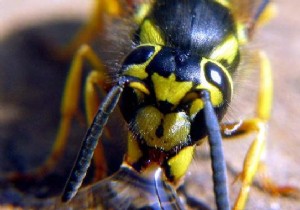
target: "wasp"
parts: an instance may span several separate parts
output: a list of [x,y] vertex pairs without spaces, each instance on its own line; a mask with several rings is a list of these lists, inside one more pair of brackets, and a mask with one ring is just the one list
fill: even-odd
[[[242,70],[243,48],[252,38],[256,28],[270,18],[273,4],[267,0],[256,1],[220,0],[190,0],[116,1],[98,0],[91,22],[77,37],[80,43],[94,35],[96,31],[103,33],[103,44],[110,49],[103,49],[103,54],[107,51],[115,53],[114,60],[106,59],[104,55],[102,59],[87,45],[81,46],[74,58],[66,84],[62,105],[62,118],[52,154],[45,166],[47,168],[52,165],[55,159],[65,146],[70,127],[70,123],[78,105],[83,60],[88,60],[94,69],[87,77],[85,88],[85,100],[88,120],[90,126],[83,140],[82,145],[62,196],[63,203],[72,200],[81,185],[91,161],[95,150],[97,150],[95,164],[98,170],[96,176],[100,179],[106,176],[107,165],[105,160],[103,147],[100,140],[106,129],[106,124],[112,113],[118,105],[128,126],[127,147],[120,169],[113,175],[96,184],[91,188],[95,195],[90,199],[105,209],[184,209],[176,191],[182,182],[192,160],[196,147],[208,140],[212,165],[215,200],[217,209],[230,209],[226,168],[221,139],[232,138],[254,132],[256,136],[247,153],[240,178],[242,185],[237,199],[233,205],[232,209],[244,209],[252,182],[265,148],[266,130],[272,104],[272,76],[269,62],[264,52],[258,52],[257,56],[260,62],[260,83],[256,117],[230,123],[222,123],[235,91],[235,80],[238,72]],[[114,31],[113,24],[127,33],[108,35]],[[108,93],[103,100],[99,101],[99,91]]]

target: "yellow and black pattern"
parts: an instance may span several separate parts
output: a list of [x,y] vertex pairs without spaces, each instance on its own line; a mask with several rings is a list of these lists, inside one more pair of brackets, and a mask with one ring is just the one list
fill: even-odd
[[[95,4],[91,19],[58,56],[67,57],[78,48],[74,56],[66,82],[61,105],[61,118],[51,154],[41,166],[29,172],[13,174],[8,180],[18,181],[26,178],[39,179],[51,172],[64,152],[73,122],[77,115],[80,105],[84,62],[88,61],[93,69],[87,76],[84,86],[84,100],[87,123],[90,125],[62,196],[59,201],[53,199],[55,205],[48,206],[53,209],[67,209],[71,208],[84,209],[184,209],[185,204],[190,205],[188,195],[179,187],[191,164],[196,146],[207,140],[210,147],[211,163],[216,209],[227,210],[232,207],[229,201],[225,162],[222,147],[222,141],[251,133],[256,134],[245,156],[243,168],[239,177],[241,184],[240,190],[232,209],[239,210],[245,208],[249,192],[255,175],[259,170],[266,143],[266,131],[272,105],[272,77],[270,65],[264,52],[250,53],[260,65],[259,89],[255,117],[248,119],[244,119],[222,123],[235,91],[235,78],[243,69],[243,64],[247,64],[244,46],[251,40],[256,28],[270,19],[273,7],[271,0],[94,0]],[[263,189],[272,193],[289,194],[294,188],[280,187],[266,177],[262,182]],[[93,184],[74,197],[81,185],[91,161],[94,167]],[[106,123],[118,105],[124,119],[113,119],[112,125]],[[114,149],[124,147],[124,150],[114,150],[115,155],[105,148],[107,141],[115,140],[113,131],[118,134],[115,141],[110,142]],[[86,43],[96,37],[100,38],[97,53]],[[115,160],[110,156],[119,156],[115,165],[121,165],[119,170],[110,166]],[[177,192],[185,194],[187,198],[183,206]],[[210,209],[198,201],[195,209]],[[114,126],[128,123],[125,132]],[[116,141],[121,144],[115,145]]]
[[[255,26],[259,23],[269,1],[209,0],[156,0],[139,3],[128,1],[136,5],[132,19],[136,25],[132,33],[132,47],[131,52],[127,52],[116,75],[115,83],[101,104],[87,133],[64,193],[63,200],[67,201],[73,197],[81,183],[93,154],[96,144],[102,133],[110,114],[118,104],[129,129],[128,134],[127,151],[124,158],[123,167],[144,177],[154,177],[160,169],[163,173],[163,181],[176,187],[186,173],[193,158],[195,147],[208,137],[211,148],[211,153],[216,202],[218,209],[229,209],[228,195],[226,186],[225,163],[223,157],[221,141],[221,134],[231,136],[237,135],[244,129],[248,131],[256,131],[263,136],[267,118],[259,116],[257,121],[245,120],[240,127],[235,126],[230,131],[231,124],[223,125],[219,129],[219,124],[224,116],[231,101],[234,89],[234,78],[239,66],[241,57],[241,47],[250,40]],[[263,148],[264,136],[253,143],[247,155],[243,172],[243,184],[239,198],[234,208],[239,209],[244,207],[249,187],[256,172],[248,171],[259,163],[260,155],[251,155]],[[271,102],[263,99],[258,106],[267,117]],[[262,65],[262,71],[266,72],[267,77],[270,75],[268,65]],[[269,86],[262,96],[271,95]],[[102,71],[99,71],[100,86],[103,82]],[[268,78],[261,79],[263,85],[268,82]],[[267,63],[266,59],[262,58],[263,62]],[[108,183],[113,180],[107,179]],[[243,11],[247,7],[247,12]]]
[[[120,102],[125,118],[129,124],[133,135],[141,148],[133,150],[143,154],[139,162],[139,168],[147,162],[152,161],[151,154],[156,152],[155,156],[165,159],[161,164],[170,165],[166,161],[174,156],[180,155],[181,151],[184,147],[193,145],[207,135],[202,111],[204,105],[197,95],[200,91],[205,89],[210,91],[213,104],[216,108],[220,120],[222,118],[231,99],[232,85],[232,81],[229,74],[221,64],[214,61],[199,57],[199,55],[190,55],[189,52],[184,52],[168,47],[146,45],[142,45],[137,48],[125,59],[121,74],[133,77],[138,77],[141,81],[139,86],[125,88],[123,95]],[[189,165],[192,155],[189,155],[185,162],[178,162],[179,165]],[[172,170],[171,175],[180,178],[184,173],[181,172],[181,176],[176,175],[176,170]],[[134,154],[128,153],[129,158]],[[140,74],[135,73],[137,68]],[[137,163],[129,163],[134,165]]]
[[[231,76],[236,69],[239,59],[239,53],[237,37],[234,26],[233,18],[227,8],[217,2],[211,1],[156,1],[148,11],[135,35],[135,41],[137,46],[126,58],[119,74],[129,76],[140,80],[140,85],[130,86],[124,90],[120,103],[126,120],[129,124],[131,132],[129,144],[133,142],[134,146],[129,145],[129,149],[135,147],[127,155],[131,165],[140,170],[152,161],[157,162],[164,167],[170,180],[176,181],[184,175],[192,158],[194,144],[204,138],[207,134],[203,113],[204,104],[197,94],[202,90],[209,90],[212,102],[215,107],[218,118],[221,120],[225,113],[232,96],[233,85]],[[184,169],[177,172],[175,164],[181,165]],[[197,14],[207,14],[202,16]]]

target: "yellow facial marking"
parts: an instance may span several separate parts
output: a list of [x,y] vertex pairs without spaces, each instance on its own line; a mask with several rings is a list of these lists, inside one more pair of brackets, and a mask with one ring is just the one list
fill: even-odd
[[163,77],[156,73],[154,73],[151,78],[153,82],[155,92],[157,101],[167,101],[175,106],[177,106],[182,99],[186,94],[192,87],[192,82],[180,82],[176,81],[176,77],[173,73],[167,78]]
[[149,43],[159,45],[165,45],[164,38],[163,40],[162,34],[159,29],[159,28],[154,25],[150,20],[145,20],[142,24],[140,30],[140,42],[145,44]]
[[179,180],[181,177],[185,175],[192,160],[194,152],[195,146],[188,146],[183,149],[175,156],[168,161],[168,165],[170,166],[170,171],[175,180],[175,182]]
[[[139,111],[136,117],[135,131],[143,138],[148,146],[161,149],[167,151],[178,145],[183,144],[188,140],[188,136],[190,132],[190,123],[188,118],[186,114],[182,112],[172,113],[164,115],[156,108],[152,106],[147,106]],[[160,127],[161,131],[160,135],[158,137],[157,131]]]
[[142,80],[148,77],[148,73],[145,70],[145,69],[147,65],[146,63],[142,64],[136,65],[131,65],[126,71],[125,73],[124,71],[124,75],[131,76],[133,76]]
[[130,132],[128,134],[128,141],[127,154],[126,158],[127,162],[131,165],[138,161],[139,159],[142,155],[143,154],[139,147],[138,143],[134,136],[135,135]]
[[189,115],[192,120],[196,116],[198,112],[204,108],[204,104],[202,100],[199,98],[199,94],[195,92],[190,92],[189,91],[182,101],[183,104],[187,104],[190,103],[189,114]]
[[147,88],[143,83],[139,82],[131,82],[129,86],[133,88],[134,89],[136,89],[148,95],[150,94],[149,90]]
[[196,116],[198,112],[204,108],[204,104],[202,100],[201,99],[197,99],[192,102],[189,112],[190,110],[190,116],[192,119]]
[[[204,89],[209,91],[210,93],[211,101],[214,106],[218,106],[222,104],[223,102],[223,96],[220,90],[214,86],[207,82],[206,82],[202,84],[197,86],[195,89],[200,90],[204,90]],[[196,106],[195,108],[197,108]]]
[[239,44],[237,39],[232,34],[225,39],[221,45],[219,45],[215,48],[214,49],[210,55],[210,59],[219,61],[222,60],[226,60],[228,64],[231,64],[234,60],[238,53],[239,48]]

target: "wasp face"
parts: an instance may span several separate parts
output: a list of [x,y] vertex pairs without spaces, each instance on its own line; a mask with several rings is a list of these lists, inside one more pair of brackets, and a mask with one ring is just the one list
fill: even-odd
[[[230,76],[224,67],[219,63],[192,53],[168,47],[164,47],[152,45],[142,45],[137,48],[125,59],[121,74],[126,76],[135,77],[139,81],[137,86],[127,88],[125,91],[121,101],[121,106],[126,120],[131,124],[138,125],[134,132],[146,136],[152,132],[153,136],[171,136],[175,139],[175,133],[181,133],[179,142],[184,139],[191,138],[192,142],[199,140],[206,134],[202,110],[204,105],[200,97],[201,90],[209,90],[212,102],[220,119],[222,118],[231,99],[232,91],[232,84]],[[152,124],[146,124],[147,120],[152,120]],[[180,128],[179,124],[187,128]],[[157,144],[151,144],[152,146]]]

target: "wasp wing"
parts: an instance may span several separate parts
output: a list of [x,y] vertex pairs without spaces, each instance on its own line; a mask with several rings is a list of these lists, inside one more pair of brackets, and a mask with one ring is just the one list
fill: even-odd
[[48,201],[48,206],[39,207],[39,209],[56,209],[60,210],[69,209],[109,209],[113,210],[132,209],[155,209],[153,210],[163,209],[178,210],[183,208],[174,188],[163,179],[163,171],[158,169],[154,174],[147,178],[143,177],[138,173],[127,167],[122,166],[120,170],[110,177],[79,191],[77,195],[68,203],[64,203],[60,202],[60,198],[56,198]]

